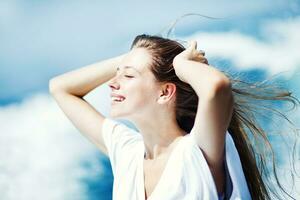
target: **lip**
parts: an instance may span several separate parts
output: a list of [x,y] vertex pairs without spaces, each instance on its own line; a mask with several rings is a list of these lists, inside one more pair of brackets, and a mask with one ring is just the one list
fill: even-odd
[[122,103],[126,98],[123,96],[115,93],[111,93],[111,95],[109,96],[114,97],[118,97],[116,98],[120,97],[125,99],[121,102],[115,101],[112,100],[111,103],[112,105]]
[[121,95],[115,93],[111,93],[111,95],[109,96],[114,97],[121,97],[125,99],[125,97]]

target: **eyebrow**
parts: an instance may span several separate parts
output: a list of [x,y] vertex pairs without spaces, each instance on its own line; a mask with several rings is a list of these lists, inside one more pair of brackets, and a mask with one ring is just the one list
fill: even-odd
[[[125,70],[126,69],[130,68],[135,70],[136,71],[141,74],[141,72],[134,67],[132,66],[124,66]],[[120,67],[117,67],[117,71],[120,70]]]

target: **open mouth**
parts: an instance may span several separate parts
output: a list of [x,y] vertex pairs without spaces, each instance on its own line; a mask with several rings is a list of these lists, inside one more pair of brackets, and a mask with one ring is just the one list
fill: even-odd
[[114,102],[121,102],[125,100],[125,98],[123,97],[111,97],[111,101]]

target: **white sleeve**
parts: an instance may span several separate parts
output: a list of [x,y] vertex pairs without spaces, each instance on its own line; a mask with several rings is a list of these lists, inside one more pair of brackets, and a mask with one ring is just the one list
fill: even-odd
[[113,174],[115,174],[116,167],[118,164],[118,160],[119,162],[122,157],[122,155],[127,156],[131,156],[127,154],[133,154],[130,150],[134,149],[134,145],[139,141],[141,141],[141,135],[138,133],[133,129],[119,122],[109,118],[105,118],[103,122],[102,129],[102,135],[104,142],[105,145],[107,149],[109,158],[111,163]]

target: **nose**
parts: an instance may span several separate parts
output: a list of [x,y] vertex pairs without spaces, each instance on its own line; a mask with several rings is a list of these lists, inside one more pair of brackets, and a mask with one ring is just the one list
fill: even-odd
[[119,87],[119,83],[116,82],[117,77],[116,79],[116,77],[118,76],[114,76],[113,78],[109,80],[108,84],[111,89],[118,89]]

